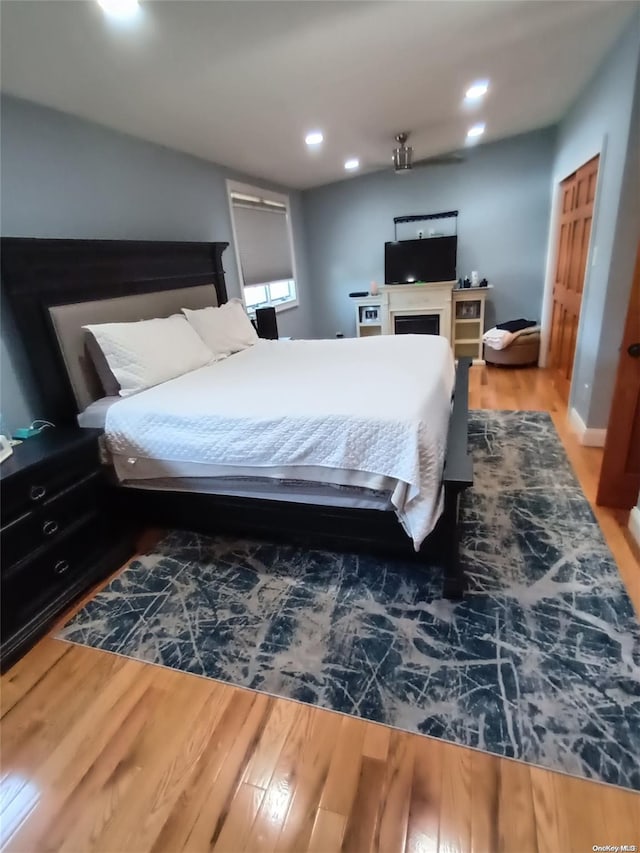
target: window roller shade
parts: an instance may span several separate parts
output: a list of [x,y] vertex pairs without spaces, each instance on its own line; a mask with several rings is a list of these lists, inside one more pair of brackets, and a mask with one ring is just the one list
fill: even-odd
[[289,242],[287,219],[285,210],[243,206],[234,202],[233,207],[234,219],[243,279],[246,286],[293,278],[292,260]]

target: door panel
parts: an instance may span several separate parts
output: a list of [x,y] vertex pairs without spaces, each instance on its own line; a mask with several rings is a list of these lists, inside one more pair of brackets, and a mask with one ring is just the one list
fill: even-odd
[[629,305],[622,343],[610,418],[608,428],[597,498],[597,504],[627,509],[635,505],[640,489],[640,248],[639,244]]
[[568,400],[574,361],[578,325],[588,257],[594,199],[597,180],[598,160],[597,156],[560,184],[561,210],[558,232],[558,246],[552,306],[552,315],[549,354],[549,364],[553,372],[555,384],[564,398]]

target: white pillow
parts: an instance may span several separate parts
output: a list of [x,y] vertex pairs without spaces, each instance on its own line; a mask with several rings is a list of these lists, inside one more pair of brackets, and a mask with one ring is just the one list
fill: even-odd
[[135,322],[113,323],[84,326],[94,337],[101,349],[112,372],[120,385],[119,395],[125,397],[211,363],[214,359],[212,353],[183,316],[177,314],[163,319],[154,319]]
[[216,358],[223,358],[234,353],[248,348],[256,343],[259,339],[257,334],[245,311],[241,301],[236,298],[219,307],[209,307],[197,310],[181,309],[188,321],[211,351],[215,354]]

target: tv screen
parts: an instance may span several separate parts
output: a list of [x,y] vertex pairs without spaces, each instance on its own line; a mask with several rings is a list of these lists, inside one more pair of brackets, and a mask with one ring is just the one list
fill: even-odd
[[456,279],[457,236],[442,236],[385,243],[385,283],[390,284],[400,283],[448,281]]

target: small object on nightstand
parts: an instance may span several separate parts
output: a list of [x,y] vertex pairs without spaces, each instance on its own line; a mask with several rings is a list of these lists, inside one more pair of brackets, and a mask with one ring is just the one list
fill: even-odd
[[76,428],[50,428],[14,448],[14,454],[0,467],[1,517],[0,539],[2,568],[0,597],[2,606],[1,631],[1,662],[3,671],[30,648],[70,604],[96,582],[119,568],[133,552],[133,538],[122,522],[115,521],[110,511],[108,485],[99,461],[98,442],[100,431]]

